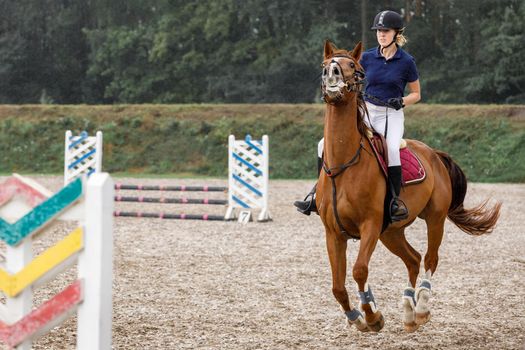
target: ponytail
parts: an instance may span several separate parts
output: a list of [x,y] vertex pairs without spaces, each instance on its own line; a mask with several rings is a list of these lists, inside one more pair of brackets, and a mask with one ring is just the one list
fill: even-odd
[[395,41],[398,46],[401,47],[405,45],[407,43],[408,39],[403,35],[404,29],[404,27],[397,32]]

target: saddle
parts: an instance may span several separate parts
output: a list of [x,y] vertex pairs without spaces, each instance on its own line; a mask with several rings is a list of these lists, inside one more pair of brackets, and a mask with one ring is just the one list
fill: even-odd
[[[415,153],[414,153],[408,148],[405,140],[402,140],[400,150],[400,154],[402,170],[402,185],[405,186],[422,182],[426,177],[426,172],[421,162]],[[377,159],[385,179],[389,178],[387,170],[388,164],[388,157],[387,144],[385,138],[380,134],[373,132],[372,136],[369,134],[367,138],[372,148]]]

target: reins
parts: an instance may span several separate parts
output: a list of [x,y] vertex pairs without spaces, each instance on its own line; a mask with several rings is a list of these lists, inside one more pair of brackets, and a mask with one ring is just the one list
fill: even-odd
[[386,108],[385,123],[385,130],[384,135],[385,139],[386,139],[388,132],[388,108],[390,108],[395,109],[393,106],[388,103],[383,101],[376,97],[365,92],[361,92],[360,95],[361,98],[366,98],[370,100],[380,104],[381,106],[388,107]]

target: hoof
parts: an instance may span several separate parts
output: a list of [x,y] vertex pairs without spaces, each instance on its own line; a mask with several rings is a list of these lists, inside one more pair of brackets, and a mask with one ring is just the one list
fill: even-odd
[[355,326],[359,331],[364,332],[368,332],[369,330],[367,324],[360,318],[353,322],[349,320],[348,319],[348,323],[350,327]]
[[414,322],[406,323],[405,321],[404,326],[404,328],[406,332],[410,333],[414,332],[419,328],[419,324],[413,321]]
[[369,323],[367,319],[367,325],[369,330],[373,332],[379,332],[384,326],[384,322],[385,324],[384,318],[380,311],[377,311],[373,316],[373,320]]
[[418,325],[422,325],[426,323],[430,320],[431,316],[430,311],[428,311],[424,313],[416,313],[416,322]]

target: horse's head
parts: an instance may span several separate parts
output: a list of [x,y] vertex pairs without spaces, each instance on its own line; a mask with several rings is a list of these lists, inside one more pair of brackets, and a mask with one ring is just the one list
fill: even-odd
[[362,45],[360,41],[352,51],[337,49],[334,44],[327,40],[324,46],[324,59],[322,65],[322,75],[321,86],[324,102],[331,104],[347,103],[349,95],[360,91],[363,83],[364,73],[359,61],[362,53]]

